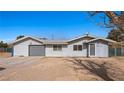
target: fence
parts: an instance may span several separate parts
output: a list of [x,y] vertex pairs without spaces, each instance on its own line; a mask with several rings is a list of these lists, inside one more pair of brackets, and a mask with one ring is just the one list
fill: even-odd
[[12,48],[0,48],[0,52],[12,52]]
[[12,56],[12,48],[0,48],[0,58],[7,58]]
[[116,43],[109,43],[109,54],[110,58],[112,56],[124,56],[124,42],[118,42]]
[[109,48],[109,54],[110,58],[112,56],[124,56],[124,48]]

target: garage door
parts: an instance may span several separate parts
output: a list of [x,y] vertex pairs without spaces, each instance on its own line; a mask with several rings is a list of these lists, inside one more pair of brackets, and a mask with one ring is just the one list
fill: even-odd
[[30,45],[29,48],[29,56],[45,56],[45,46],[41,45]]

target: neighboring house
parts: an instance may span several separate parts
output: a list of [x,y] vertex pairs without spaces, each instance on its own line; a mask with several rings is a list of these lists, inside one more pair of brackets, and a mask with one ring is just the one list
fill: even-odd
[[108,57],[108,51],[109,47],[108,44],[112,42],[113,44],[115,41],[109,39],[101,38],[96,38],[92,36],[86,35],[83,36],[79,37],[69,40],[45,40],[32,37],[24,37],[15,41],[10,44],[13,48],[13,56],[38,56],[59,57]]

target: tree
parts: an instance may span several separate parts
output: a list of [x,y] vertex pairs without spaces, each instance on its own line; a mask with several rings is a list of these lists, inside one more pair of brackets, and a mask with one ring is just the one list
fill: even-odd
[[[118,41],[124,41],[124,11],[119,11],[121,12],[117,11],[104,11],[100,12],[96,11],[94,12],[89,12],[90,15],[93,16],[99,13],[104,13],[104,17],[102,17],[104,20],[104,26],[110,28],[114,28],[113,31],[112,29],[108,36],[108,38]],[[109,20],[107,22],[106,20],[106,16]]]
[[5,44],[2,40],[0,43],[0,48],[7,48],[8,46],[6,42]]
[[23,35],[20,35],[16,37],[17,40],[26,36]]
[[113,24],[124,33],[124,11],[120,12],[120,13],[109,11],[104,11],[104,12],[110,20],[109,22]]
[[123,34],[121,34],[121,30],[119,29],[112,29],[109,33],[107,38],[110,39],[114,40],[119,42],[124,41],[124,38],[120,36]]
[[[99,13],[103,13],[106,15],[102,18],[104,18],[104,24],[108,27],[115,27],[121,30],[123,34],[124,32],[124,11],[119,11],[121,12],[117,11],[119,12],[113,11],[104,11],[100,12],[97,11],[93,12],[89,12],[90,15],[93,16]],[[110,20],[106,23],[105,19],[106,19],[107,16],[109,19]]]

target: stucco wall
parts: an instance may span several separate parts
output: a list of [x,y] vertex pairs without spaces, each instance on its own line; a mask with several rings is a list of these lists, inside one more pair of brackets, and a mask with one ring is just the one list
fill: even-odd
[[27,40],[18,44],[14,45],[13,50],[14,48],[13,55],[14,56],[28,56],[29,54],[28,55],[29,52],[28,47],[29,49],[29,45],[42,45],[42,44],[33,40]]

